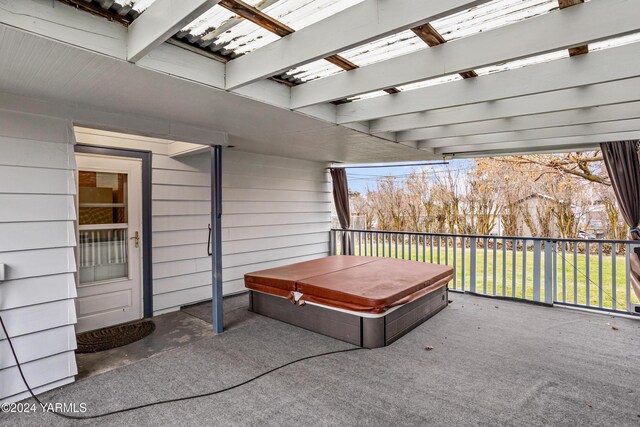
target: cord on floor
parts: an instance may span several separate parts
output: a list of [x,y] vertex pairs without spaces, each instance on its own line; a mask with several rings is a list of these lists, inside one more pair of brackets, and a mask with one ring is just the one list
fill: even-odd
[[[216,395],[241,387],[288,366],[307,360],[329,355],[354,351],[364,349],[359,347],[347,349],[331,351],[304,357],[297,359],[271,369],[240,383],[221,389],[209,392],[182,397],[157,401],[125,408],[100,414],[90,415],[72,415],[60,412],[50,411],[56,415],[67,419],[78,420],[95,419],[145,408],[153,406],[189,400]],[[17,356],[12,342],[1,316],[0,317],[0,323],[8,342],[19,372],[24,384],[32,397],[42,408],[43,404],[30,387],[25,376]]]

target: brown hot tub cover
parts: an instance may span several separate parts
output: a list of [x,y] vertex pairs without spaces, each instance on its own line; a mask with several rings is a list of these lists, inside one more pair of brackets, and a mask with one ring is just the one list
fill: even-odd
[[293,301],[293,291],[303,293],[300,302],[314,302],[330,306],[365,312],[380,313],[396,305],[407,303],[447,284],[453,278],[453,269],[448,266],[387,258],[348,256],[332,256],[319,259],[261,271],[245,275],[245,284],[247,288],[289,298]]

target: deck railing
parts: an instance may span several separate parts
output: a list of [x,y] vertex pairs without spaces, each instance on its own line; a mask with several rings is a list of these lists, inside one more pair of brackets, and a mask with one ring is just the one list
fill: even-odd
[[389,257],[451,265],[454,269],[454,278],[449,286],[450,290],[507,298],[520,299],[551,305],[556,304],[628,314],[639,314],[638,302],[630,287],[630,253],[640,247],[637,242],[620,240],[593,240],[446,234],[395,231],[349,230],[331,229],[331,254],[340,254],[342,238],[346,232],[351,239],[355,255]]

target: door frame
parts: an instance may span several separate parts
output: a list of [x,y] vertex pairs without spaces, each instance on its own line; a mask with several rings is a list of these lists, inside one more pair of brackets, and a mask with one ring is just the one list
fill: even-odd
[[152,173],[152,153],[149,151],[119,148],[114,148],[82,144],[75,144],[74,149],[75,153],[101,155],[107,156],[140,159],[142,162],[142,192],[141,196],[142,216],[142,234],[143,238],[142,245],[142,282],[143,304],[143,318],[153,317],[153,291],[152,268],[152,242],[151,238],[152,226],[152,187],[151,183]]

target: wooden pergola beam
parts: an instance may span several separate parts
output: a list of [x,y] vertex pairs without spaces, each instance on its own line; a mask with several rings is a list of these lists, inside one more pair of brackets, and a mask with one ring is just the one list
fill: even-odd
[[[568,49],[569,54],[571,57],[585,54],[589,52],[589,48],[588,45],[583,45],[574,47]],[[564,9],[578,4],[584,3],[584,0],[558,0],[559,6],[560,9]]]
[[240,0],[220,0],[219,5],[234,13],[275,34],[281,37],[284,37],[296,31],[266,14],[260,10]]
[[[411,30],[428,45],[431,47],[446,43],[446,39],[429,23],[424,24],[413,28]],[[473,70],[470,70],[459,73],[459,75],[466,79],[469,78],[478,77],[477,73]]]

